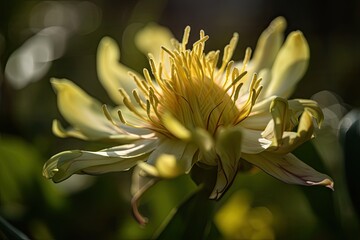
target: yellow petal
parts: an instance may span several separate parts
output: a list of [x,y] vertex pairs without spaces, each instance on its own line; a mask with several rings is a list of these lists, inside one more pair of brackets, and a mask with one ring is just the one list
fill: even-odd
[[163,154],[159,156],[159,157],[156,161],[156,167],[160,176],[164,178],[173,178],[178,176],[182,174],[184,174],[185,170],[181,164],[178,164],[177,160],[174,155],[167,154]]
[[309,59],[309,47],[307,41],[303,35],[300,31],[296,31],[289,34],[283,46],[280,50],[273,65],[272,70],[272,77],[271,81],[266,89],[265,97],[275,95],[286,98],[289,97],[298,81],[302,78],[307,68]]
[[274,137],[275,143],[274,141],[275,146],[280,146],[283,134],[283,133],[286,129],[287,126],[289,122],[289,117],[288,104],[286,100],[281,98],[275,98],[270,106],[270,111],[273,117],[274,128],[273,129],[274,133]]
[[[52,79],[51,81],[52,85],[57,93],[57,97],[58,109],[65,119],[77,130],[82,133],[76,137],[81,137],[86,136],[87,139],[98,139],[107,138],[111,135],[119,134],[119,131],[107,120],[103,114],[101,105],[98,101],[87,94],[80,88],[69,80],[63,79]],[[61,131],[60,125],[55,125],[55,133],[59,133],[61,135],[62,129]],[[75,137],[77,134],[67,133]]]
[[256,72],[264,68],[270,68],[273,63],[276,56],[282,44],[284,37],[284,31],[286,27],[286,20],[282,17],[278,17],[272,21],[267,29],[263,31],[258,40],[254,53],[253,59],[251,60],[252,70]]
[[87,140],[88,138],[80,131],[76,129],[72,128],[64,129],[64,128],[58,120],[54,119],[52,123],[52,130],[55,135],[62,138],[71,137],[79,138],[80,139]]
[[176,119],[169,113],[165,113],[162,117],[162,121],[167,130],[176,137],[182,140],[186,141],[190,140],[191,136],[191,132],[187,129]]
[[132,90],[137,87],[133,77],[129,75],[129,71],[134,73],[136,72],[127,67],[119,62],[120,58],[120,51],[116,43],[112,38],[108,37],[104,37],[100,42],[98,47],[97,54],[97,71],[99,79],[102,84],[110,97],[113,101],[119,105],[121,105],[123,101],[123,98],[119,91],[120,88],[124,89],[132,99]]
[[170,41],[173,37],[171,31],[164,27],[160,26],[155,23],[149,23],[141,30],[136,34],[135,39],[135,43],[139,50],[143,52],[146,56],[150,53],[155,57],[155,61],[158,62],[160,56],[161,48],[161,47],[165,47],[166,48],[171,49],[171,41]]
[[189,173],[194,163],[194,158],[195,154],[198,150],[198,147],[193,144],[186,143],[175,140],[168,139],[161,142],[157,147],[150,155],[146,162],[139,163],[138,166],[148,175],[153,177],[168,178],[173,178],[183,174]]
[[314,128],[313,123],[313,119],[311,115],[306,110],[301,116],[297,131],[298,132],[284,132],[282,137],[281,142],[279,145],[275,145],[273,151],[270,147],[268,150],[276,153],[285,154],[290,152],[294,150],[298,147],[305,142],[309,140],[313,137]]
[[297,120],[301,113],[306,110],[307,112],[311,114],[312,117],[314,117],[319,127],[320,127],[324,118],[324,114],[319,106],[316,101],[311,100],[307,99],[293,99],[288,101],[289,107],[291,109],[293,117],[291,119],[294,125],[298,124],[297,123]]

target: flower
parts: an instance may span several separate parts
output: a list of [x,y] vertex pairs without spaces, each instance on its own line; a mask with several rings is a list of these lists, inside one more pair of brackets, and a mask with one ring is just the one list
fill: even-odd
[[[304,99],[288,99],[298,82],[304,74],[309,61],[309,47],[301,31],[291,32],[283,44],[283,37],[286,24],[284,18],[280,17],[275,19],[260,36],[252,60],[250,47],[246,51],[242,62],[231,61],[238,39],[238,34],[234,34],[229,43],[224,49],[220,63],[220,51],[204,52],[205,44],[209,37],[201,30],[199,38],[189,49],[188,42],[191,28],[186,26],[182,41],[170,40],[171,33],[164,28],[154,25],[150,25],[138,34],[136,40],[141,50],[152,52],[149,56],[150,70],[145,68],[141,74],[136,73],[119,62],[119,50],[114,40],[108,37],[103,38],[99,44],[97,63],[99,78],[111,97],[118,106],[111,108],[98,102],[69,80],[63,79],[52,79],[52,84],[57,93],[59,111],[72,126],[66,130],[56,119],[53,123],[53,132],[60,137],[74,137],[86,140],[107,141],[115,146],[95,152],[79,150],[61,152],[48,160],[44,166],[43,175],[55,182],[62,181],[74,174],[100,174],[110,172],[124,171],[135,166],[133,189],[135,206],[139,195],[159,179],[166,179],[189,173],[194,165],[206,168],[217,167],[217,179],[209,198],[218,199],[227,190],[239,170],[250,164],[285,182],[304,185],[324,185],[332,189],[333,181],[326,175],[318,172],[298,159],[291,151],[313,137],[314,128],[321,125],[323,114],[315,101]],[[135,207],[135,215],[142,221]]]
[[214,217],[214,221],[220,233],[223,235],[224,239],[275,239],[275,234],[272,226],[274,221],[271,211],[267,208],[262,206],[260,207],[252,207],[252,195],[243,189],[232,194],[230,198],[224,203],[216,213]]

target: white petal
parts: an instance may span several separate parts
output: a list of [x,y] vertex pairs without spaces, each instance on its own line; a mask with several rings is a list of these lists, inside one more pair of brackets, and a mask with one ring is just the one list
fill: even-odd
[[252,154],[260,153],[266,149],[270,146],[272,142],[262,137],[262,131],[254,130],[245,128],[241,128],[242,133],[243,137],[243,140],[241,144],[241,150],[243,153]]
[[226,128],[219,131],[216,138],[216,144],[215,146],[216,152],[219,158],[218,166],[218,170],[216,182],[213,190],[210,196],[211,199],[219,199],[225,191],[229,188],[233,181],[236,175],[238,168],[239,161],[241,156],[241,146],[244,139],[242,139],[242,131],[238,128]]
[[274,97],[270,97],[256,103],[253,107],[248,117],[244,119],[241,123],[242,126],[249,129],[262,131],[262,129],[263,131],[268,124],[268,123],[272,118],[270,111],[269,112],[271,102],[273,101]]
[[157,140],[140,140],[133,143],[111,148],[96,152],[84,151],[78,150],[62,152],[53,156],[52,158],[48,160],[44,166],[43,173],[45,177],[50,178],[55,182],[59,182],[65,180],[73,174],[100,174],[108,172],[121,171],[127,170],[135,165],[139,161],[144,161],[148,156],[157,146]]
[[324,185],[332,189],[333,187],[333,182],[331,178],[324,174],[318,172],[297,158],[297,157],[290,153],[286,155],[280,155],[264,152],[264,153],[253,155],[245,154],[241,157],[258,167],[267,173],[278,179],[287,183],[305,185],[311,186],[312,185]]

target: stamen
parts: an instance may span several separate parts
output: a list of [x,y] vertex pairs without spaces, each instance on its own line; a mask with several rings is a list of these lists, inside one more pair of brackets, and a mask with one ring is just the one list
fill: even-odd
[[138,116],[144,120],[146,120],[146,119],[143,115],[139,113],[135,107],[128,98],[123,98],[123,102],[128,109],[132,112],[136,114]]
[[228,92],[226,91],[230,90],[231,87],[235,86],[238,81],[239,83],[239,79],[240,81],[242,77],[243,78],[247,73],[246,71],[244,72],[243,72],[233,80],[231,84],[226,88],[225,92]]
[[130,72],[130,74],[129,72],[130,76],[132,76],[138,88],[140,88],[141,91],[146,95],[148,95],[147,86],[146,88],[142,82],[144,82],[144,80],[140,80],[134,73]]
[[151,84],[152,82],[151,76],[150,75],[148,69],[144,68],[143,71],[144,76],[148,84]]
[[181,44],[182,49],[181,49],[182,51],[186,50],[186,45],[187,45],[190,33],[190,26],[187,26],[184,31],[184,33],[182,41],[182,46]]
[[228,62],[230,61],[237,44],[238,38],[238,34],[236,33],[235,32],[229,44],[224,47],[224,52],[222,62],[222,64],[219,70],[218,69],[217,77],[222,74]]
[[167,53],[170,55],[168,56],[171,56],[174,60],[175,56],[172,51],[171,51],[165,47],[163,46],[161,46],[161,49]]
[[120,120],[123,124],[127,125],[127,122],[123,116],[122,111],[120,110],[117,111],[118,115],[118,116]]
[[145,104],[143,102],[140,98],[137,91],[136,90],[135,88],[132,92],[135,99],[139,106],[145,110],[146,108]]
[[242,67],[241,70],[241,72],[245,71],[246,68],[248,63],[249,63],[251,55],[252,50],[251,49],[249,46],[248,48],[246,48],[245,54]]
[[227,83],[230,75],[230,72],[234,63],[234,61],[230,61],[230,63],[229,61],[226,67],[225,81],[224,82],[223,86],[224,88]]
[[153,55],[149,53],[148,56],[151,69],[152,72],[155,77],[157,76],[156,66],[155,63]]
[[123,97],[124,98],[128,99],[129,101],[130,99],[130,98],[126,91],[122,88],[120,88],[118,89],[120,93]]
[[117,124],[113,119],[109,111],[108,110],[107,106],[105,105],[107,104],[103,104],[102,107],[103,112],[105,116],[107,119],[108,120],[115,126],[119,126]]
[[209,39],[209,36],[207,35],[205,36],[204,36],[197,41],[193,44],[193,48],[196,48],[198,45],[203,44]]
[[200,39],[204,37],[205,35],[205,34],[204,30],[200,30]]
[[243,85],[243,83],[240,83],[236,88],[234,96],[234,104],[236,102],[239,96],[239,94],[240,90]]

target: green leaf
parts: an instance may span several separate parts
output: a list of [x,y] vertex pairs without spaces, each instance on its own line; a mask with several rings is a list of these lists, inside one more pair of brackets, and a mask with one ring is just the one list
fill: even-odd
[[213,223],[213,216],[215,212],[215,207],[217,202],[213,200],[209,200],[209,196],[213,188],[216,177],[216,168],[206,170],[194,165],[191,174],[194,181],[198,184],[198,188],[194,190],[190,197],[186,198],[182,204],[173,209],[167,219],[154,235],[153,239],[170,239],[174,240],[179,239],[209,239],[210,235],[214,236],[219,234]]
[[211,230],[212,218],[213,220],[214,207],[216,202],[208,199],[208,192],[201,187],[199,187],[198,191],[193,194],[193,195],[177,208],[173,209],[170,222],[166,226],[165,228],[157,232],[154,237],[156,239],[171,239],[175,240],[179,239],[205,239]]

